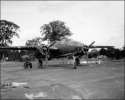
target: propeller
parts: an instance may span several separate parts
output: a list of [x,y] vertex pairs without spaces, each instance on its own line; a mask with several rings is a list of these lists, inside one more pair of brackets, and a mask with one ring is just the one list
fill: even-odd
[[88,47],[87,45],[85,49],[87,50],[85,50],[86,54],[87,64],[88,62],[88,53],[89,49],[95,42],[94,40]]
[[45,60],[47,67],[48,65],[48,60],[49,54],[48,56],[49,52],[49,48],[55,44],[57,42],[55,41],[53,42],[47,46],[43,46],[41,49],[41,53],[45,56]]
[[[48,62],[49,54],[48,56],[49,52],[49,49],[47,54],[46,52],[45,58],[46,64],[48,67]],[[48,44],[48,48],[52,46],[57,42],[56,41],[52,42],[49,46]]]
[[52,42],[52,43],[48,45],[48,48],[52,46],[57,42],[56,41]]
[[94,41],[87,47],[89,48],[96,42]]
[[43,46],[40,50],[45,59],[46,65],[48,65],[48,53],[49,51],[48,46]]

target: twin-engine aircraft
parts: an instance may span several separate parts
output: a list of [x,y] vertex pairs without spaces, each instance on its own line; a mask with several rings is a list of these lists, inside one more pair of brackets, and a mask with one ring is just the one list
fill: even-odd
[[59,41],[56,41],[48,45],[45,45],[43,44],[39,46],[21,46],[5,47],[0,47],[0,49],[18,50],[34,50],[34,56],[38,59],[39,65],[40,67],[38,68],[43,68],[43,61],[46,61],[47,64],[48,60],[50,60],[54,58],[70,57],[74,58],[73,59],[73,67],[75,70],[80,63],[80,59],[79,58],[85,55],[88,57],[87,55],[88,55],[89,48],[105,48],[114,47],[112,46],[92,46],[95,42],[95,41],[90,44],[91,45],[86,45],[77,41],[71,40],[73,39],[69,39],[65,38],[67,39],[63,39]]

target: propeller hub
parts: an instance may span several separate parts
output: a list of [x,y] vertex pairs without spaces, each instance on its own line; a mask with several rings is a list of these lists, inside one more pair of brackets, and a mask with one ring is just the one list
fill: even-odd
[[47,55],[49,51],[48,47],[46,46],[42,46],[44,47],[40,48],[40,52],[41,50],[42,55]]
[[88,46],[83,46],[83,52],[86,53],[87,53],[89,49]]

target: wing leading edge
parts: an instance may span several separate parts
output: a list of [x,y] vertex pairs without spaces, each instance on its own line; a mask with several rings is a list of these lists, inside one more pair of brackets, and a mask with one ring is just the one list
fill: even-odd
[[[0,47],[0,51],[1,49],[8,50],[35,50],[40,47],[34,46],[13,46],[11,47]],[[58,48],[53,46],[52,46],[50,47],[49,48],[49,49],[54,50],[58,50]]]
[[4,49],[9,50],[36,50],[38,48],[34,46],[14,46],[12,47],[0,47],[0,49],[3,49],[6,50]]
[[114,48],[114,46],[91,46],[88,48]]

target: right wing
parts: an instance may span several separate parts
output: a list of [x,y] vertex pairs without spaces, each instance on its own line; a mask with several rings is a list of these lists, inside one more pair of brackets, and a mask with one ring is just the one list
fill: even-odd
[[88,48],[111,48],[109,47],[113,48],[115,46],[91,46]]

